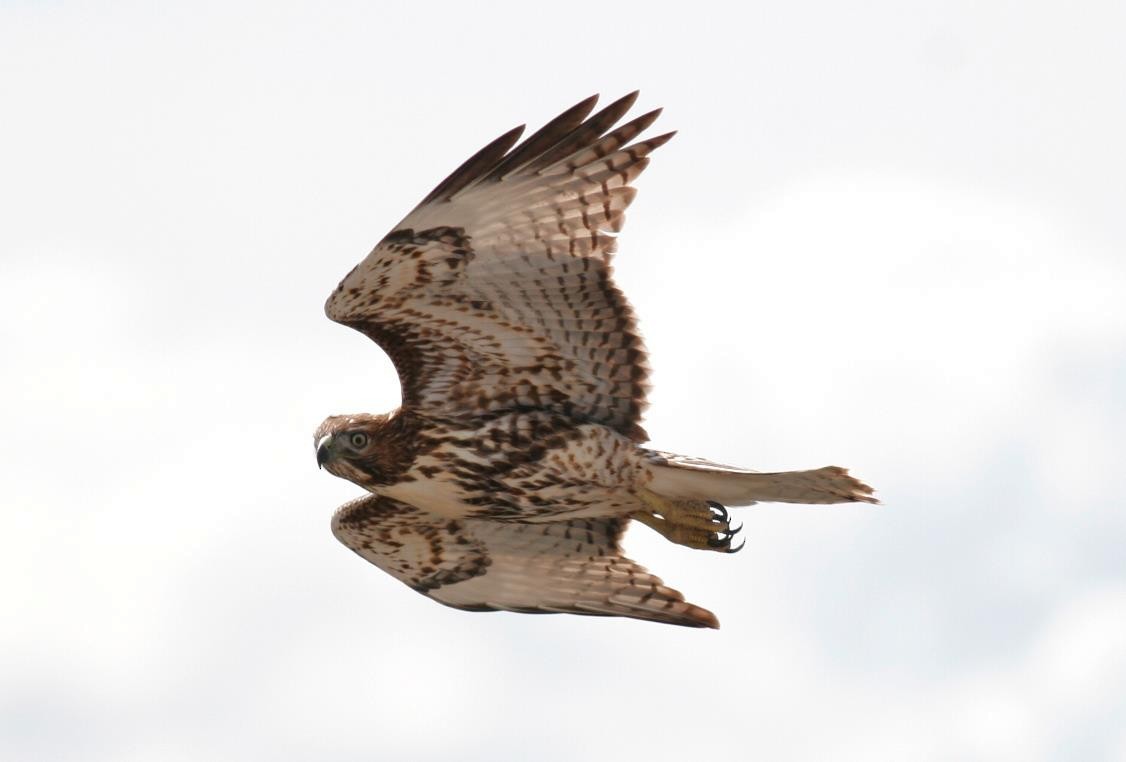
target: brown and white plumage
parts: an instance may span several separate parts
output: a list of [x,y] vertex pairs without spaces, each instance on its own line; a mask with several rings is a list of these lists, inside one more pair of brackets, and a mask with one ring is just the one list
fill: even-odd
[[715,618],[621,555],[618,541],[631,516],[687,546],[729,550],[732,531],[720,502],[742,506],[761,499],[789,502],[873,502],[870,489],[834,466],[814,471],[761,474],[648,450],[640,423],[647,386],[646,354],[630,306],[611,280],[610,258],[634,192],[631,184],[672,133],[638,140],[660,113],[654,110],[616,127],[637,98],[633,92],[591,116],[596,96],[581,102],[517,145],[522,128],[510,131],[478,152],[430,193],[339,285],[325,305],[329,318],[367,334],[389,354],[401,379],[403,407],[388,416],[330,416],[316,432],[318,461],[335,474],[353,481],[374,494],[342,507],[333,522],[334,534],[357,553],[434,599],[461,608],[591,613],[715,627]]
[[447,520],[382,496],[371,495],[344,504],[331,522],[335,536],[367,560],[419,592],[454,608],[483,611],[502,610],[529,613],[571,613],[608,616],[623,616],[689,626],[717,627],[718,623],[711,612],[686,602],[680,593],[664,585],[661,580],[621,554],[619,543],[628,518],[580,519],[546,523],[497,522],[484,519]]
[[632,93],[583,122],[596,100],[590,97],[548,124],[511,152],[521,129],[510,131],[475,155],[434,190],[341,283],[326,305],[328,317],[367,333],[389,353],[401,377],[404,406],[438,418],[470,422],[510,410],[545,410],[605,425],[641,441],[645,438],[639,426],[645,391],[645,352],[627,301],[611,281],[609,260],[635,190],[628,185],[648,166],[647,155],[670,138],[672,133],[629,144],[660,112],[650,112],[604,135],[637,98]]

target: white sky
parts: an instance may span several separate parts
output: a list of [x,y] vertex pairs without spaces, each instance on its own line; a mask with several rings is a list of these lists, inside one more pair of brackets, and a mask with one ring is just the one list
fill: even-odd
[[[1122,3],[760,3],[510,5],[486,12],[467,4],[90,3],[0,2],[0,428],[0,590],[0,758],[46,760],[663,759],[1014,760],[1126,759],[1126,512],[1116,487],[1126,446],[1126,109]],[[722,619],[715,634],[614,619],[463,614],[431,603],[352,555],[328,534],[330,514],[357,489],[316,470],[310,435],[325,414],[392,408],[399,392],[390,363],[362,337],[323,318],[323,298],[379,237],[470,152],[521,121],[534,127],[593,91],[612,98],[640,86],[643,107],[667,107],[656,129],[680,129],[642,178],[618,256],[618,280],[638,309],[656,372],[648,425],[656,446],[762,469],[847,465],[880,490],[884,508],[763,506],[742,510],[748,548],[735,558],[692,552],[636,530],[630,553]]]

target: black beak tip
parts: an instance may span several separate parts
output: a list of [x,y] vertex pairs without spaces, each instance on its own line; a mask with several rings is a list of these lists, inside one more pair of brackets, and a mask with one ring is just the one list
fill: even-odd
[[316,456],[318,468],[323,468],[324,463],[328,460],[328,450],[326,446],[322,445],[317,450]]

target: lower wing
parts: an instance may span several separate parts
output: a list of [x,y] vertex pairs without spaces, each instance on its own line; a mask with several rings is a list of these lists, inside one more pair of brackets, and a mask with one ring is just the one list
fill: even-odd
[[565,613],[628,617],[683,626],[719,628],[713,613],[685,601],[683,595],[621,553],[620,540],[628,518],[575,519],[568,521],[532,524],[474,519],[450,520],[376,494],[345,503],[337,512],[332,521],[333,534],[356,553],[424,595],[454,608],[477,611],[502,610],[529,613]]

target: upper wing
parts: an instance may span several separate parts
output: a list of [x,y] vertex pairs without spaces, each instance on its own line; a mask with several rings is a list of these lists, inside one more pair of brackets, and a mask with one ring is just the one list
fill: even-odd
[[646,354],[627,301],[611,280],[610,256],[627,207],[636,195],[630,184],[648,164],[647,155],[673,135],[629,143],[658,117],[658,109],[611,130],[637,98],[634,92],[587,119],[597,97],[589,97],[513,148],[523,128],[510,131],[480,151],[433,190],[341,283],[325,304],[328,317],[366,333],[388,352],[400,375],[404,405],[435,417],[472,420],[511,410],[548,409],[580,420],[602,423],[640,441],[646,437],[639,425],[646,389]]
[[449,606],[470,610],[505,610],[532,613],[568,613],[628,617],[687,626],[718,628],[718,622],[711,612],[686,602],[680,593],[664,585],[661,580],[620,553],[619,541],[628,519],[585,519],[548,523],[516,523],[481,520],[448,520],[386,497],[371,495],[342,505],[332,520],[333,535],[362,557],[423,594]]

